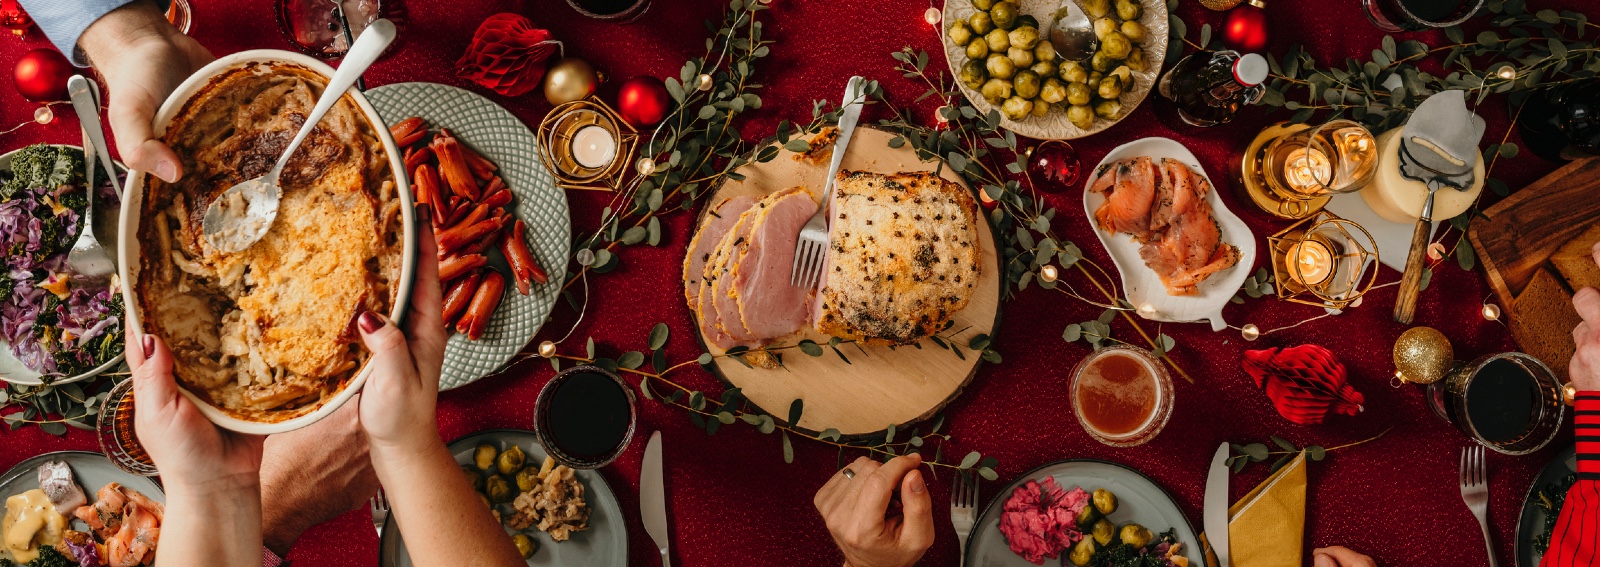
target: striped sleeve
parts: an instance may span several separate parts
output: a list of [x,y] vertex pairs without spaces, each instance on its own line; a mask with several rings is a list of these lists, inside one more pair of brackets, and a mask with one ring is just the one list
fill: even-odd
[[1560,515],[1551,535],[1550,547],[1542,559],[1541,567],[1573,567],[1600,564],[1600,391],[1585,391],[1578,394],[1575,403],[1575,432],[1577,463],[1577,480],[1568,491]]

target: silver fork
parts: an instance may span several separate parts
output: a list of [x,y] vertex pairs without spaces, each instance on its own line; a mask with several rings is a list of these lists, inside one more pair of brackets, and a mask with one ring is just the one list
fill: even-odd
[[[85,160],[87,205],[80,221],[81,231],[68,256],[68,267],[75,275],[93,278],[107,276],[116,270],[113,260],[94,234],[94,221],[97,213],[95,201],[98,188],[95,179],[98,155],[97,148],[103,148],[104,142],[96,142],[103,135],[98,117],[97,89],[92,82],[79,76],[74,76],[69,82],[69,89],[74,108],[79,116],[83,132],[83,148]],[[115,185],[115,170],[109,170],[108,175]]]
[[390,508],[381,486],[370,501],[371,514],[373,523],[378,534],[381,539],[384,526],[387,522],[389,515]]
[[975,480],[969,483],[963,474],[959,473],[955,475],[956,480],[951,492],[951,510],[950,515],[951,521],[958,538],[961,555],[961,564],[965,566],[967,543],[975,521],[976,509],[979,497],[978,485]]
[[1462,498],[1479,523],[1484,535],[1490,567],[1497,567],[1497,561],[1487,521],[1488,489],[1484,449],[1481,445],[1462,449],[1460,484]]
[[817,286],[828,242],[828,226],[826,220],[836,183],[835,179],[864,104],[866,80],[858,75],[849,80],[844,96],[837,125],[838,136],[835,142],[825,184],[824,196],[817,211],[804,227],[797,242],[791,273],[791,285],[806,288]]

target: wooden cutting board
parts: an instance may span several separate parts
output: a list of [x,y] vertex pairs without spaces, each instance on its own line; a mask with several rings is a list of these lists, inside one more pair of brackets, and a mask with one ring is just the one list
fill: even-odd
[[[712,372],[728,386],[740,388],[750,402],[779,419],[786,418],[793,400],[804,399],[804,411],[798,427],[815,433],[832,427],[847,436],[880,435],[891,423],[898,428],[933,416],[960,393],[980,366],[980,352],[966,348],[972,336],[993,333],[999,314],[1000,278],[994,236],[978,210],[981,247],[981,278],[968,305],[953,317],[955,325],[941,335],[951,348],[943,348],[926,339],[918,345],[892,348],[842,344],[837,347],[842,356],[827,347],[829,337],[808,328],[795,335],[777,341],[774,346],[793,345],[807,338],[822,346],[823,356],[810,356],[795,348],[782,349],[782,367],[771,369],[749,367],[736,360],[720,356],[712,364]],[[745,180],[727,180],[713,190],[711,205],[741,194],[757,197],[801,184],[821,198],[828,164],[793,159],[795,154],[781,148],[778,157],[766,163],[752,163],[737,170]],[[886,173],[935,170],[942,162],[921,162],[908,143],[898,148],[888,147],[894,133],[864,125],[856,130],[841,168]],[[966,187],[960,176],[944,167],[942,177]],[[709,346],[703,336],[699,338],[709,353],[722,354],[722,350]],[[696,227],[706,222],[705,206]]]
[[1485,270],[1489,283],[1502,306],[1513,306],[1516,298],[1555,251],[1600,219],[1600,158],[1590,158],[1572,162],[1506,198],[1483,212],[1488,218],[1474,218],[1467,234]]

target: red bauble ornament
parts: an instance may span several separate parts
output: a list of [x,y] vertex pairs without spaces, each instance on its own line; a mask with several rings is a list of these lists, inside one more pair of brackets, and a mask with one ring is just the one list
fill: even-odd
[[1033,149],[1029,157],[1028,171],[1036,189],[1048,193],[1062,193],[1080,182],[1081,165],[1076,150],[1068,143],[1057,140],[1050,140],[1041,143]]
[[1222,38],[1224,43],[1233,49],[1244,52],[1258,52],[1267,45],[1269,35],[1266,16],[1264,10],[1264,3],[1260,0],[1250,0],[1228,12],[1222,28]]
[[664,118],[671,108],[671,99],[662,80],[652,76],[641,75],[628,79],[621,84],[617,96],[617,111],[623,118],[636,127],[648,127],[656,124]]
[[456,63],[455,70],[458,76],[472,81],[505,96],[519,96],[539,87],[546,73],[548,60],[561,47],[561,43],[553,39],[549,31],[537,28],[526,17],[512,13],[501,13],[488,18],[480,25],[467,49]]
[[1321,424],[1328,414],[1355,415],[1363,410],[1364,397],[1346,382],[1346,369],[1331,352],[1320,346],[1307,344],[1294,347],[1246,351],[1242,367],[1266,393],[1282,416],[1294,423],[1304,425]]
[[67,79],[77,73],[77,69],[59,52],[54,49],[40,48],[28,52],[19,59],[14,68],[14,83],[18,91],[27,99],[34,102],[62,101],[67,99]]

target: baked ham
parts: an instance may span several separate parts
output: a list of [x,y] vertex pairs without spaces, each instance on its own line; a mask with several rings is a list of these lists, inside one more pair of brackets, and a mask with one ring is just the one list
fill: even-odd
[[[774,193],[754,202],[747,197],[737,197],[718,204],[713,218],[704,224],[691,245],[690,255],[685,262],[686,299],[698,316],[703,334],[711,345],[724,350],[736,347],[756,347],[768,341],[794,333],[807,325],[808,290],[788,285],[796,240],[801,229],[817,208],[815,197],[803,187],[794,187]],[[700,276],[692,275],[697,268]]]
[[1100,169],[1089,191],[1107,194],[1106,200],[1095,212],[1096,224],[1104,231],[1129,234],[1141,244],[1140,255],[1146,264],[1162,281],[1169,295],[1179,296],[1197,294],[1199,285],[1213,274],[1233,266],[1240,260],[1240,254],[1236,246],[1221,241],[1221,230],[1206,195],[1211,189],[1208,181],[1181,162],[1166,157],[1158,161],[1148,157],[1136,157],[1113,162]]
[[[710,212],[711,217],[696,234],[689,247],[689,252],[684,264],[685,295],[689,306],[698,316],[700,330],[712,344],[724,349],[739,346],[740,342],[735,341],[722,330],[716,317],[711,294],[701,292],[706,288],[703,274],[707,263],[716,252],[723,239],[739,220],[743,212],[755,204],[755,199],[747,196],[737,196],[716,204]],[[751,343],[743,346],[756,346]]]
[[931,172],[884,174],[840,171],[830,213],[829,249],[814,310],[815,329],[825,334],[869,344],[900,345],[913,343],[943,330],[952,315],[967,306],[980,275],[980,247],[975,203],[968,190]]

